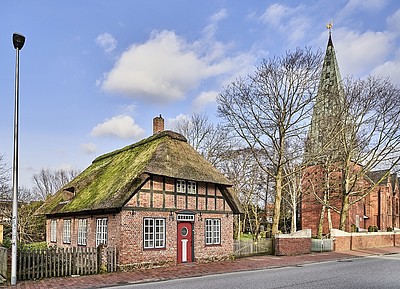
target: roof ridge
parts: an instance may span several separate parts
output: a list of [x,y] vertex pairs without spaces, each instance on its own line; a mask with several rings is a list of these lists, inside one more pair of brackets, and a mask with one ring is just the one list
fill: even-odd
[[92,164],[110,157],[125,151],[128,150],[138,147],[153,141],[164,137],[170,137],[171,139],[175,139],[180,141],[187,142],[187,139],[182,135],[173,131],[169,130],[164,130],[149,137],[132,144],[105,154],[101,155],[93,160]]

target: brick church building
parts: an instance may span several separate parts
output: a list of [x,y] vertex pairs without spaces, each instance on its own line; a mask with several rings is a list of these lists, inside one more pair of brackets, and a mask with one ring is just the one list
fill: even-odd
[[[343,185],[342,170],[340,163],[343,158],[342,153],[342,144],[349,137],[343,133],[349,131],[341,126],[349,123],[342,118],[346,117],[340,110],[341,105],[345,102],[344,91],[331,35],[329,30],[329,37],[319,85],[312,117],[311,126],[306,143],[305,156],[306,168],[303,175],[301,204],[299,209],[301,229],[312,229],[312,235],[318,235],[319,224],[323,224],[321,234],[328,234],[331,228],[339,229],[340,220],[340,211],[342,204],[341,186]],[[387,170],[380,170],[365,173],[355,179],[352,190],[356,192],[349,197],[350,207],[345,226],[346,231],[362,231],[374,227],[382,231],[399,228],[399,177]],[[351,162],[350,171],[355,177],[362,168],[361,163]],[[360,198],[368,189],[370,193]]]

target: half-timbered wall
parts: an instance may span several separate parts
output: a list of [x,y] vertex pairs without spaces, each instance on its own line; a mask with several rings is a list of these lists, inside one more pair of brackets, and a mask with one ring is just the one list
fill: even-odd
[[181,209],[206,212],[214,212],[216,211],[221,213],[232,212],[224,197],[218,188],[217,185],[203,182],[196,182],[196,193],[190,193],[186,191],[185,193],[177,192],[175,188],[175,184],[176,180],[171,178],[159,176],[151,176],[150,178],[125,206],[126,207],[133,207],[150,209],[173,210]]
[[[230,258],[233,253],[233,218],[232,211],[217,185],[203,182],[197,182],[195,192],[177,192],[175,179],[159,176],[151,176],[141,188],[125,205],[119,213],[111,214],[47,219],[47,242],[50,246],[55,245],[59,247],[72,247],[83,246],[78,244],[78,225],[79,219],[87,219],[87,247],[96,247],[96,219],[101,218],[107,218],[108,222],[107,231],[107,245],[118,247],[118,263],[121,268],[136,268],[148,266],[175,264],[177,260],[177,214],[181,211],[189,211],[194,214],[193,229],[194,260],[202,262]],[[144,218],[160,218],[165,220],[165,247],[156,249],[145,249],[143,238]],[[207,219],[220,219],[220,244],[214,245],[206,245],[205,234],[205,223]],[[64,220],[71,220],[71,238],[69,243],[65,243],[63,239]],[[51,220],[57,220],[56,237],[56,242],[51,242]]]

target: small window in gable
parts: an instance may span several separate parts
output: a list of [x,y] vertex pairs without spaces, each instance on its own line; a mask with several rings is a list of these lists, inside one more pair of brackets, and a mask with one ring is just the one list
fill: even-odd
[[194,181],[188,181],[187,185],[187,189],[188,193],[193,194],[197,193],[196,192],[196,182]]
[[177,180],[176,183],[176,191],[179,193],[186,193],[186,182],[183,180]]

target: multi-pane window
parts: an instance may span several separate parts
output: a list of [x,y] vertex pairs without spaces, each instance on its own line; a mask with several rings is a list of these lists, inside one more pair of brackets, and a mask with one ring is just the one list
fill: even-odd
[[219,244],[221,243],[220,236],[220,219],[206,219],[205,222],[206,232],[205,230],[206,241],[206,245],[212,245]]
[[185,193],[186,191],[186,184],[185,180],[177,180],[176,183],[176,191],[179,193]]
[[78,245],[86,245],[87,239],[87,219],[79,219],[78,222]]
[[149,218],[144,218],[143,238],[144,242],[144,249],[160,248],[164,248],[165,246],[165,219]]
[[97,246],[101,244],[107,244],[107,238],[108,226],[108,222],[107,218],[100,218],[96,219],[96,246]]
[[55,220],[51,220],[50,229],[50,241],[53,242],[57,242],[57,221]]
[[71,243],[71,220],[69,219],[65,219],[63,223],[63,243]]
[[196,182],[194,181],[188,181],[187,185],[187,189],[188,193],[193,194],[197,193],[196,192]]

